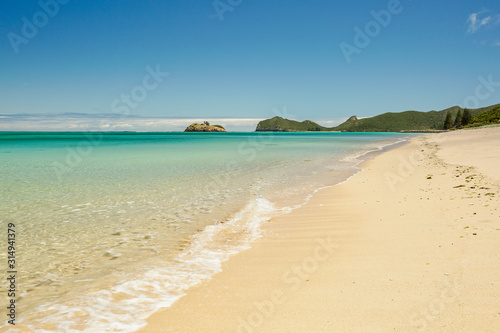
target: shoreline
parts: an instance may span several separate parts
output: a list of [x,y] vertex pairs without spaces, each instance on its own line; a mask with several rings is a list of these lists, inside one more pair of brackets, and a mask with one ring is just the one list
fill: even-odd
[[[361,164],[364,170],[351,177],[349,181],[317,191],[305,205],[264,225],[266,235],[253,243],[251,248],[233,256],[223,264],[223,270],[207,281],[188,290],[186,295],[169,308],[160,310],[148,318],[148,324],[136,332],[153,332],[169,328],[173,331],[186,332],[196,331],[273,332],[338,330],[349,331],[384,331],[391,328],[408,331],[435,330],[444,322],[443,331],[461,330],[465,327],[489,329],[499,327],[499,315],[492,306],[499,290],[495,287],[500,271],[494,264],[499,258],[475,256],[473,261],[467,259],[472,253],[488,253],[498,243],[500,223],[493,220],[478,224],[474,233],[474,217],[498,214],[498,183],[483,176],[468,180],[472,168],[452,166],[441,161],[436,155],[448,152],[456,139],[446,133],[412,138],[407,144],[384,152]],[[486,184],[497,195],[457,198],[468,205],[454,208],[458,202],[449,199],[463,188],[452,187],[457,181],[467,184],[467,180]],[[479,129],[460,134],[471,136],[479,134],[484,142],[484,129]],[[475,286],[472,294],[465,288],[470,280],[483,282]],[[471,246],[479,238],[487,238],[479,249]],[[492,206],[478,206],[478,200],[488,202]],[[437,151],[437,144],[445,146],[448,151]],[[469,299],[474,305],[474,310],[462,299]],[[485,130],[493,133],[497,139],[499,130]],[[475,317],[467,316],[468,311],[479,314]],[[483,273],[478,275],[471,266]]]
[[[279,191],[269,191],[261,195],[265,198],[272,194],[268,202],[259,198],[250,198],[249,202],[226,214],[226,218],[214,220],[222,222],[200,227],[193,233],[188,233],[193,237],[184,237],[176,243],[177,256],[171,255],[172,260],[162,262],[153,256],[146,256],[138,264],[128,252],[126,245],[119,247],[129,235],[122,227],[109,233],[109,240],[116,241],[117,246],[105,249],[104,255],[99,257],[98,242],[91,244],[96,258],[109,265],[105,270],[101,264],[88,265],[106,272],[105,274],[96,273],[93,277],[94,270],[83,271],[87,276],[71,274],[68,279],[54,282],[60,284],[48,298],[40,294],[46,289],[42,287],[31,290],[22,310],[24,316],[16,327],[25,331],[35,330],[39,327],[51,327],[56,330],[62,330],[74,324],[83,327],[90,322],[95,329],[106,329],[109,322],[115,322],[114,327],[119,324],[123,330],[132,331],[139,329],[144,323],[144,319],[162,307],[167,308],[190,287],[197,284],[202,280],[209,280],[211,276],[220,270],[218,260],[224,261],[247,246],[245,239],[260,235],[260,226],[253,225],[264,223],[274,216],[284,214],[304,204],[316,189],[331,186],[346,179],[360,170],[354,166],[360,162],[356,157],[367,158],[365,154],[377,154],[386,146],[402,139],[402,136],[390,135],[375,136],[374,140],[359,138],[364,144],[357,145],[353,144],[344,149],[342,145],[337,146],[334,139],[329,145],[322,145],[328,150],[317,159],[299,154],[296,160],[304,165],[302,170],[310,173],[312,181],[302,181],[304,186],[294,193],[293,200],[289,200],[281,195]],[[84,208],[84,212],[99,211],[96,202],[83,199],[66,202],[62,209],[79,211]],[[282,164],[275,174],[285,189],[299,189],[292,186],[299,179],[288,180],[287,174],[293,174],[282,168],[288,164]],[[119,268],[121,276],[115,284],[112,278],[112,264]],[[218,187],[225,188],[235,185],[233,176],[226,178],[218,178],[226,182],[228,187],[217,183]],[[117,312],[123,313],[127,312],[135,315],[116,317]],[[59,291],[65,294],[56,301],[52,295],[57,296]],[[119,261],[125,258],[131,265],[125,266]],[[269,204],[275,213],[266,213]],[[351,158],[346,163],[337,161],[344,158]],[[148,227],[152,224],[142,221],[141,225]],[[69,220],[61,213],[61,221]],[[221,205],[215,211],[224,212]],[[210,178],[208,186],[217,179]],[[244,170],[236,163],[236,170]],[[78,225],[75,223],[68,223],[63,226]],[[115,228],[111,222],[107,227]],[[149,240],[149,233],[136,233],[145,234]],[[261,172],[257,178],[264,176]],[[78,284],[72,285],[73,280]],[[70,291],[65,290],[66,285]]]
[[[466,184],[472,168],[446,164],[439,159],[436,144],[453,146],[453,140],[437,135],[415,137],[407,144],[384,152],[360,164],[364,170],[342,184],[320,190],[303,206],[266,224],[264,237],[253,243],[252,248],[237,254],[223,264],[223,270],[210,280],[190,289],[185,296],[167,309],[160,310],[148,319],[148,324],[136,332],[154,332],[168,328],[179,332],[211,331],[240,332],[362,331],[381,332],[391,329],[406,331],[460,331],[468,327],[475,331],[488,331],[499,326],[499,317],[493,305],[499,296],[494,284],[500,272],[492,255],[500,236],[498,218],[498,183],[484,175],[472,180],[496,190],[497,196],[456,198],[458,181]],[[490,215],[498,220],[483,221],[484,225],[474,219]],[[478,200],[488,202],[491,206],[479,206]],[[477,248],[475,242],[481,238],[483,247]],[[465,202],[458,207],[452,198]],[[493,147],[500,131],[494,132]],[[467,135],[478,136],[476,132],[467,131]],[[475,130],[481,137],[485,130]]]

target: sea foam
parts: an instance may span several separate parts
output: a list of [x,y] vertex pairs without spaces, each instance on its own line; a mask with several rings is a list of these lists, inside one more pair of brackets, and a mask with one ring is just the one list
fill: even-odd
[[37,307],[31,317],[20,321],[21,326],[25,322],[27,327],[34,332],[96,332],[132,332],[146,324],[145,319],[159,309],[168,307],[185,294],[187,289],[209,278],[221,270],[221,265],[232,255],[249,247],[251,243],[262,235],[261,225],[277,212],[272,203],[264,198],[257,198],[225,223],[221,222],[205,227],[203,231],[195,235],[187,248],[169,265],[146,269],[143,273],[132,276],[129,280],[121,282],[109,289],[91,292],[74,299],[48,303]]

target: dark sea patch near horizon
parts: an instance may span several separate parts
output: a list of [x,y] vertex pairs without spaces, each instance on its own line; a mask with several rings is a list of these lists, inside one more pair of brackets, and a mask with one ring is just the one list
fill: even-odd
[[[318,189],[342,182],[357,172],[357,164],[382,148],[410,136],[392,133],[73,133],[4,133],[0,135],[1,217],[18,225],[19,305],[19,323],[16,327],[35,332],[131,332],[144,325],[144,320],[157,309],[169,306],[192,286],[211,277],[231,255],[249,247],[261,234],[260,226],[274,216],[285,213],[303,204]],[[5,324],[0,332],[10,329]]]

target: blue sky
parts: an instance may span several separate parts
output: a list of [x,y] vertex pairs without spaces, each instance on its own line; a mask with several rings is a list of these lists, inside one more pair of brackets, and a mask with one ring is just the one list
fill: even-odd
[[[218,13],[213,1],[188,0],[174,1],[147,0],[143,1],[3,0],[0,16],[0,114],[10,116],[75,113],[100,114],[127,110],[126,115],[149,118],[233,118],[260,119],[283,115],[301,120],[310,119],[333,123],[352,115],[363,117],[391,111],[443,109],[452,105],[485,106],[500,102],[500,58],[500,4],[497,0],[479,1],[377,1],[299,1],[217,0]],[[346,58],[341,45],[349,45],[358,50]],[[378,24],[372,12],[379,13],[383,20]],[[0,117],[0,129],[11,126],[2,121]],[[354,39],[360,30],[366,37]],[[132,96],[128,103],[122,98]],[[494,82],[484,87],[484,81]],[[34,23],[35,31],[28,29]]]

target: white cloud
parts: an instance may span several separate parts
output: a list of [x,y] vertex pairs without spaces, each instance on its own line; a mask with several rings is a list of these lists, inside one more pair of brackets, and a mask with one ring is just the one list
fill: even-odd
[[497,40],[488,40],[474,41],[474,43],[481,46],[494,47],[499,47],[500,45],[500,40],[496,39]]
[[483,15],[489,12],[488,10],[484,10],[484,11],[473,13],[469,16],[467,20],[468,28],[467,32],[471,34],[475,33],[483,27],[490,27],[496,25],[500,23],[500,14],[494,15]]
[[326,119],[322,119],[312,120],[322,126],[329,127],[334,127],[339,125],[345,122],[348,118],[349,117],[341,117],[343,118]]
[[[230,132],[240,131],[244,132],[249,131],[254,131],[259,121],[265,120],[261,118],[172,118],[150,117],[139,117],[135,116],[125,117],[120,117],[114,114],[64,114],[60,115],[50,114],[2,114],[0,117],[0,131],[122,131],[155,132],[183,131],[189,125],[195,122],[200,123],[204,121],[208,121],[212,124],[219,124],[225,127]],[[327,127],[334,127],[344,122],[348,117],[343,118],[311,119],[321,125]]]
[[225,127],[229,131],[254,131],[258,122],[264,119],[256,118],[172,118],[150,117],[118,117],[112,114],[108,115],[104,114],[98,115],[85,114],[43,115],[30,114],[14,115],[5,115],[0,115],[0,131],[146,131],[150,132],[182,131],[190,124],[196,122],[200,123],[204,121],[208,121],[213,124],[219,124]]

